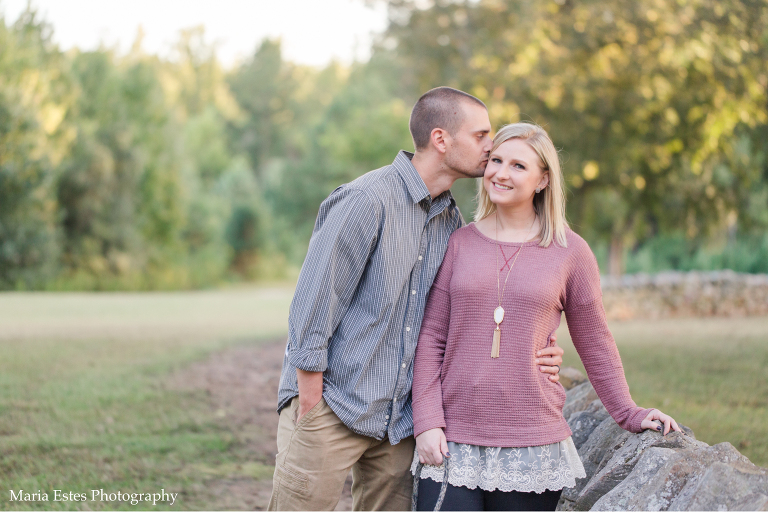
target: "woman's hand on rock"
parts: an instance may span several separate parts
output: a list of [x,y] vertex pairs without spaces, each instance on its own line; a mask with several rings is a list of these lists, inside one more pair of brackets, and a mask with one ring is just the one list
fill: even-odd
[[443,461],[443,456],[449,457],[447,445],[446,437],[442,428],[436,428],[425,431],[416,437],[416,446],[420,462],[424,464],[435,465],[440,465]]
[[662,422],[663,426],[663,435],[666,435],[671,429],[682,433],[683,432],[673,418],[656,409],[652,409],[641,423],[641,428],[646,429],[659,430],[659,425],[653,421],[656,420]]

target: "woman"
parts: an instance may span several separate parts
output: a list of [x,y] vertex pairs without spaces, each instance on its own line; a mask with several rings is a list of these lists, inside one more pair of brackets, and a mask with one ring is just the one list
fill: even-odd
[[412,390],[416,447],[414,474],[418,462],[424,463],[418,484],[418,510],[434,509],[444,475],[443,456],[448,457],[448,484],[441,510],[554,510],[563,489],[585,474],[562,411],[565,399],[564,388],[537,371],[530,355],[543,347],[557,328],[564,311],[571,336],[598,396],[616,422],[630,432],[661,428],[654,420],[663,422],[664,433],[680,429],[673,419],[657,410],[637,407],[631,398],[615,342],[606,325],[597,262],[585,241],[567,227],[564,214],[563,181],[556,151],[546,132],[535,124],[519,123],[503,127],[496,135],[478,197],[475,222],[454,232],[430,293],[417,347]]

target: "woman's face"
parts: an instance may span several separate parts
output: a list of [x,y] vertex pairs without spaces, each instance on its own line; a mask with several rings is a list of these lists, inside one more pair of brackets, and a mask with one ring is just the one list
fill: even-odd
[[490,154],[489,161],[485,170],[483,181],[485,189],[493,203],[500,206],[510,206],[522,204],[526,201],[532,203],[536,187],[544,188],[548,182],[548,174],[542,170],[542,163],[537,153],[528,143],[520,139],[515,138],[502,143],[497,149]]

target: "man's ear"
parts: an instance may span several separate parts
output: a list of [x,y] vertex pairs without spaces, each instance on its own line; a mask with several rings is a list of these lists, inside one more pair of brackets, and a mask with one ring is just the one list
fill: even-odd
[[447,151],[448,139],[450,136],[447,131],[440,128],[436,128],[431,131],[430,137],[430,142],[437,150],[439,152],[443,154]]

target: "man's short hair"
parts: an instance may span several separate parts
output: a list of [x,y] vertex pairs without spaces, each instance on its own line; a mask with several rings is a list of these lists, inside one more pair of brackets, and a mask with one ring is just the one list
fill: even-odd
[[461,126],[465,117],[462,108],[462,102],[473,102],[487,109],[486,105],[479,99],[465,92],[448,87],[437,87],[423,94],[415,104],[411,113],[409,126],[416,150],[423,149],[428,146],[432,131],[436,128],[444,129],[453,136]]

